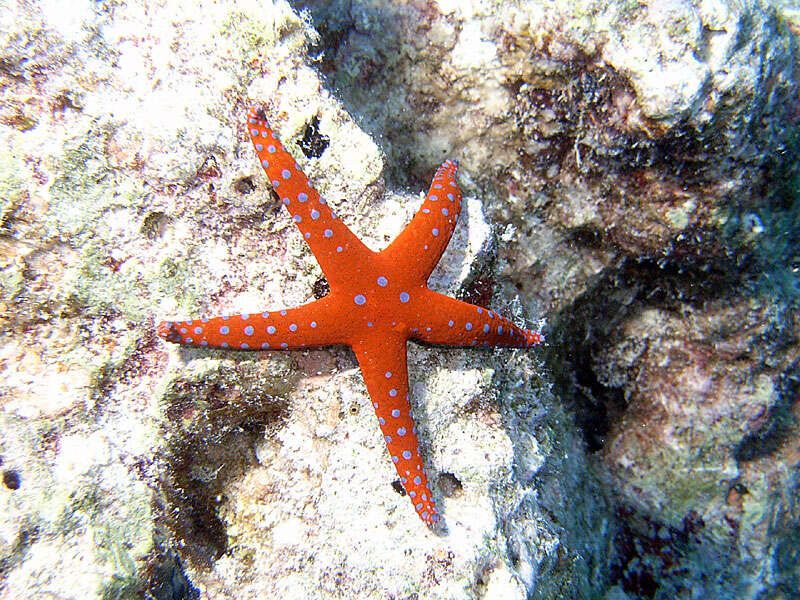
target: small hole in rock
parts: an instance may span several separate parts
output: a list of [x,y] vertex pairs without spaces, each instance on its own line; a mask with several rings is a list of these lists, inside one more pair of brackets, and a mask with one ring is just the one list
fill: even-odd
[[442,495],[445,497],[459,497],[463,489],[460,480],[451,473],[443,472],[438,476],[438,486]]
[[391,484],[395,492],[396,492],[402,496],[406,496],[406,492],[400,480],[395,480]]
[[247,177],[238,181],[235,185],[236,191],[242,194],[249,194],[256,188],[251,178]]
[[150,212],[144,219],[140,230],[149,240],[154,240],[160,237],[163,233],[166,227],[168,219],[167,215],[165,213],[158,211]]
[[19,489],[21,483],[19,475],[16,471],[12,470],[7,470],[3,472],[3,482],[6,487],[11,490],[15,490]]

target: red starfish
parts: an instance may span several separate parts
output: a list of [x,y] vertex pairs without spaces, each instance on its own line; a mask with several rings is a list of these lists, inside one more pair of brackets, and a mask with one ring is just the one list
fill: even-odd
[[253,109],[248,114],[249,134],[275,192],[283,201],[318,261],[330,286],[329,295],[294,309],[158,324],[158,334],[167,341],[188,345],[249,350],[290,349],[339,344],[351,346],[356,355],[391,456],[404,487],[421,519],[432,528],[439,519],[424,470],[409,401],[406,349],[408,339],[453,346],[495,346],[528,347],[543,342],[540,333],[518,327],[489,310],[432,291],[425,284],[449,242],[460,208],[461,194],[455,179],[457,161],[446,160],[436,173],[426,199],[413,220],[387,248],[377,253],[368,249],[333,213],[274,135],[261,111]]

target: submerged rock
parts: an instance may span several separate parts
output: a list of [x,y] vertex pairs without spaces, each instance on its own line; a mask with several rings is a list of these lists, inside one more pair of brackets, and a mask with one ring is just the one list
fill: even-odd
[[[68,598],[332,597],[387,598],[714,597],[790,596],[796,587],[797,473],[799,99],[795,26],[769,5],[716,2],[518,2],[513,5],[453,2],[272,2],[81,4],[62,12],[52,2],[12,3],[0,18],[0,135],[7,150],[0,159],[0,351],[3,382],[0,394],[0,599],[45,594]],[[410,345],[409,370],[423,450],[448,528],[445,536],[429,534],[401,494],[352,352],[342,349],[246,354],[169,348],[155,339],[153,320],[294,306],[326,292],[320,268],[271,194],[247,140],[241,119],[250,100],[264,104],[282,141],[346,223],[374,249],[386,245],[413,215],[434,168],[449,155],[460,159],[465,214],[430,286],[532,323],[546,319],[548,348],[542,352],[453,350]]]

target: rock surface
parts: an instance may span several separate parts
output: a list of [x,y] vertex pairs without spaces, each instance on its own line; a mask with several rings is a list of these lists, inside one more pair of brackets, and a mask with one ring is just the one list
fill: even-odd
[[[0,11],[0,295],[0,470],[0,597],[96,598],[467,598],[789,598],[800,585],[798,569],[798,282],[800,114],[796,10],[789,6],[714,1],[624,2],[439,2],[188,2],[71,3],[17,0]],[[153,319],[292,307],[325,292],[321,271],[284,212],[273,201],[240,122],[248,100],[260,100],[301,167],[351,228],[374,249],[387,244],[410,219],[436,165],[448,155],[460,158],[465,215],[430,285],[531,323],[546,319],[547,348],[542,352],[453,350],[410,345],[412,395],[428,465],[449,527],[447,536],[430,535],[401,496],[354,357],[343,347],[290,353],[237,354],[166,347],[154,338]]]

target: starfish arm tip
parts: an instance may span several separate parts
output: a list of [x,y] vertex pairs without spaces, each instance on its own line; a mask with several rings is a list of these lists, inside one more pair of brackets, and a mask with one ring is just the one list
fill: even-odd
[[252,121],[261,121],[265,124],[267,124],[267,119],[266,114],[264,109],[261,105],[254,103],[247,105],[247,114],[249,122],[252,125],[257,124]]
[[[381,253],[386,256],[389,263],[406,263],[408,276],[426,281],[439,261],[453,233],[461,207],[461,193],[456,180],[458,161],[454,159],[446,159],[436,172],[424,202],[412,220],[386,249]],[[408,256],[415,256],[417,261],[409,262]]]
[[446,536],[449,532],[446,524],[440,513],[435,511],[425,523],[426,525],[433,534],[439,536]]
[[529,346],[539,345],[544,343],[545,339],[542,333],[536,331],[528,330],[527,335],[527,340]]
[[175,343],[180,341],[180,335],[174,322],[164,321],[157,323],[156,332],[159,337],[169,342]]
[[349,272],[365,261],[371,253],[338,217],[334,210],[312,185],[292,156],[284,147],[270,127],[263,109],[250,109],[247,120],[249,134],[258,159],[270,182],[275,193],[281,200],[330,282],[335,283],[330,279],[349,279]]

